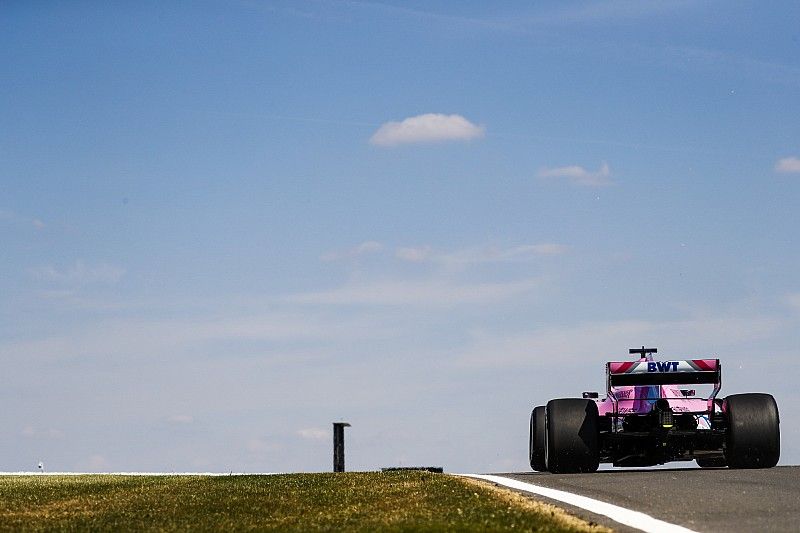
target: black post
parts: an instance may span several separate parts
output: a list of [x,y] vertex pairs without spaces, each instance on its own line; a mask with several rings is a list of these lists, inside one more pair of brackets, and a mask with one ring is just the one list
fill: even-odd
[[345,459],[344,436],[344,427],[350,427],[350,424],[346,422],[333,422],[333,472],[345,472]]

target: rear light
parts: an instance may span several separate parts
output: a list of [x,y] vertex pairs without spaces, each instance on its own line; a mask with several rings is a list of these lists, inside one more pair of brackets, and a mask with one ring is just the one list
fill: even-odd
[[674,419],[672,409],[658,411],[659,419],[659,425],[663,428],[672,428],[674,425]]
[[653,408],[657,416],[659,426],[666,429],[672,428],[674,425],[674,419],[673,412],[667,400],[662,398],[656,401]]

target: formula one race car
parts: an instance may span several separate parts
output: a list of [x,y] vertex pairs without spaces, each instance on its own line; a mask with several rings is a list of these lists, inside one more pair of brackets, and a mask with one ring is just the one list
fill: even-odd
[[[780,453],[779,413],[772,395],[760,393],[736,394],[721,400],[716,398],[721,386],[721,366],[718,359],[654,361],[652,355],[657,349],[643,347],[628,351],[641,357],[636,361],[606,363],[607,396],[599,400],[597,392],[583,392],[583,398],[555,399],[533,409],[530,421],[529,457],[532,470],[558,473],[595,472],[601,462],[623,467],[643,467],[674,461],[696,460],[699,467],[770,468],[777,464]],[[711,390],[707,397],[698,397],[695,387],[704,385]]]

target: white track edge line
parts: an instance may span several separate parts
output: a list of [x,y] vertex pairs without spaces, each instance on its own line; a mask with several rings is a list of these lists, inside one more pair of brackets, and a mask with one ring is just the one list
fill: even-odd
[[584,509],[593,513],[605,516],[621,524],[649,533],[698,533],[690,529],[657,519],[647,514],[565,491],[549,488],[495,475],[469,474],[455,474],[457,475],[485,480],[511,488],[538,495]]

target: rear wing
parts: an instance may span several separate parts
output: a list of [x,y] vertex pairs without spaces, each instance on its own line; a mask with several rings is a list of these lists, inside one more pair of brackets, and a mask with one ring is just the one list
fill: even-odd
[[715,384],[718,389],[721,384],[721,366],[718,359],[695,359],[691,360],[663,361],[641,361],[611,362],[607,363],[608,388],[623,386],[670,385]]

